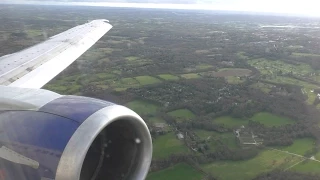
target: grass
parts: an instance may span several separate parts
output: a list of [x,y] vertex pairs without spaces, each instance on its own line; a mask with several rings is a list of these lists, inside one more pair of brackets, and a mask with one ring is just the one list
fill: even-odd
[[239,127],[242,125],[245,125],[249,122],[247,121],[242,119],[236,118],[234,118],[230,116],[223,116],[221,117],[216,118],[212,121],[215,123],[219,124],[223,124],[225,126],[230,128]]
[[238,52],[235,54],[239,57],[237,58],[244,59],[249,59],[249,57],[244,55],[246,53],[244,52]]
[[139,114],[144,114],[142,115],[148,114],[152,114],[156,113],[159,109],[159,106],[155,104],[140,100],[135,100],[133,101],[132,101],[126,104],[126,106],[135,111]]
[[218,133],[213,131],[209,131],[197,129],[198,130],[194,130],[194,131],[197,135],[198,136],[202,139],[206,139],[211,136],[216,136],[220,134]]
[[285,169],[298,162],[302,159],[296,156],[273,150],[266,150],[262,152],[257,156],[249,160],[241,161],[223,161],[202,165],[203,168],[206,172],[211,173],[220,180],[228,180],[232,179],[243,180],[251,179],[260,174],[264,172],[267,172],[277,168]]
[[115,75],[114,74],[106,73],[99,73],[95,75],[100,79],[111,79],[115,77]]
[[106,57],[106,52],[105,54],[104,50],[101,50],[97,48],[93,48],[95,49],[90,49],[80,57],[81,60],[88,61],[96,61],[102,59]]
[[316,95],[310,91],[312,90],[320,88],[316,85],[299,80],[287,77],[280,76],[276,76],[276,77],[268,79],[267,80],[271,82],[277,82],[275,83],[285,84],[298,85],[304,87],[302,90],[302,91],[308,98],[306,102],[310,105],[314,102]]
[[188,151],[187,147],[184,145],[183,141],[178,140],[176,136],[173,132],[172,132],[164,135],[160,136],[153,141],[153,158],[155,159],[159,159],[168,157],[172,154],[176,154],[187,153]]
[[315,89],[319,87],[313,84],[303,81],[292,78],[280,76],[276,76],[276,77],[268,79],[267,80],[271,82],[274,82],[282,84],[286,84],[297,85],[302,86],[308,89]]
[[244,80],[242,79],[239,78],[241,77],[232,76],[228,76],[224,78],[226,79],[228,83],[233,84],[239,84],[244,82]]
[[134,61],[140,58],[135,56],[134,56],[131,56],[124,58],[129,61]]
[[83,86],[74,84],[69,86],[68,85],[66,92],[66,94],[72,95],[70,94],[76,94],[80,93],[80,88]]
[[316,57],[320,57],[320,54],[304,53],[292,53],[292,56],[307,56]]
[[145,85],[158,83],[162,82],[158,79],[150,76],[138,76],[134,78],[142,85]]
[[286,147],[278,148],[279,149],[293,153],[298,154],[303,156],[307,151],[312,150],[315,145],[315,140],[311,138],[302,138],[300,139],[294,140],[294,143],[291,145]]
[[265,93],[269,93],[271,90],[272,89],[272,85],[264,83],[258,82],[259,83],[252,84],[251,87],[257,89],[259,89]]
[[120,91],[124,91],[128,88],[114,88],[114,90],[120,92]]
[[320,163],[315,161],[309,160],[305,160],[307,161],[302,162],[295,166],[290,169],[290,170],[295,171],[297,171],[305,173],[311,173],[320,174],[320,170],[319,172],[320,167]]
[[310,65],[302,63],[296,65],[285,63],[284,61],[278,60],[271,60],[263,58],[258,58],[260,59],[254,59],[246,61],[250,64],[250,65],[255,67],[257,69],[263,74],[269,74],[271,75],[276,74],[281,71],[283,73],[281,74],[286,74],[291,73],[295,75],[301,76],[309,74],[311,72],[313,72],[313,70]]
[[165,80],[179,80],[179,77],[169,74],[161,74],[157,76],[159,76],[159,77]]
[[67,87],[63,85],[60,85],[51,83],[49,84],[48,84],[43,88],[49,90],[56,92],[60,94],[65,94],[65,93],[67,89]]
[[270,113],[264,112],[259,112],[261,113],[256,113],[251,119],[251,120],[259,122],[269,127],[286,125],[287,124],[293,124],[294,122],[294,121],[288,118],[275,115]]
[[148,119],[151,120],[149,121],[156,123],[165,123],[167,122],[162,119],[158,117],[152,117]]
[[221,143],[227,146],[231,149],[237,149],[238,147],[235,137],[233,134],[234,133],[220,133],[213,131],[209,131],[197,129],[198,130],[194,130],[194,133],[202,140],[206,140],[207,144],[209,145],[210,151],[214,151],[217,146]]
[[43,36],[44,33],[43,30],[31,29],[26,29],[25,31],[29,37]]
[[177,109],[179,110],[172,111],[168,113],[169,115],[174,117],[178,119],[176,120],[188,120],[194,118],[195,116],[190,110],[186,109]]
[[188,74],[182,74],[181,77],[188,79],[193,79],[200,78],[200,76],[198,74],[194,73],[190,73]]
[[122,72],[119,70],[113,70],[112,73],[120,75]]
[[200,64],[196,66],[196,69],[199,70],[203,70],[212,68],[214,66],[207,64]]
[[[219,140],[222,144],[223,144],[227,146],[231,149],[236,149],[240,147],[237,144],[236,138],[234,134],[232,133],[220,133],[219,135],[214,137],[213,139],[212,137],[212,140],[210,144],[214,146],[216,146]],[[212,147],[211,145],[210,147]]]
[[110,86],[110,87],[114,88],[114,90],[118,91],[122,91],[127,89],[128,88],[139,87],[140,85],[138,81],[136,79],[132,78],[123,78],[119,80],[111,80],[113,79],[106,81]]
[[99,48],[99,50],[105,53],[110,54],[115,50],[111,48]]
[[104,89],[108,89],[110,87],[108,85],[102,84],[97,84],[97,87]]
[[139,83],[136,79],[132,78],[122,78],[121,80],[122,84],[126,86],[127,87],[135,87],[139,86]]
[[189,180],[200,180],[204,178],[204,175],[195,169],[191,167],[191,166],[184,163],[180,163],[166,169],[148,174],[146,180]]
[[316,94],[312,92],[311,93],[311,89],[305,88],[302,89],[303,94],[305,94],[305,92],[308,98],[306,101],[308,104],[312,105],[314,103],[316,96]]

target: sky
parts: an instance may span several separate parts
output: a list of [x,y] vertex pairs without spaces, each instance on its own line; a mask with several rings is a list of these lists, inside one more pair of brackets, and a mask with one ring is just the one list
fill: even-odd
[[223,10],[234,11],[249,12],[270,13],[274,13],[288,15],[294,15],[311,16],[320,17],[320,0],[97,0],[54,0],[56,1],[48,0],[2,0],[1,3],[27,3],[34,4],[38,3],[43,4],[63,4],[99,6],[124,7],[154,8],[175,9],[193,9],[216,10]]

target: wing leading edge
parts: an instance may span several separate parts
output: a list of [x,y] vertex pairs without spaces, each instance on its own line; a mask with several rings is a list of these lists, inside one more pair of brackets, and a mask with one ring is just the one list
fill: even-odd
[[85,24],[77,26],[66,31],[49,38],[48,40],[24,50],[13,54],[0,57],[0,85],[4,85],[27,88],[40,88],[56,76],[73,62],[94,44],[106,33],[113,27],[109,24],[107,20],[102,19],[100,20],[94,20]]

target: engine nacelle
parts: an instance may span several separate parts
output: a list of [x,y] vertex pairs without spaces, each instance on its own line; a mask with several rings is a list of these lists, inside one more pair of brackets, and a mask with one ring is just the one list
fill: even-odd
[[32,110],[28,109],[24,110],[12,110],[14,109],[0,111],[0,178],[15,180],[79,180],[134,179],[140,180],[146,177],[151,162],[152,154],[152,143],[148,128],[140,116],[128,108],[108,102],[96,99],[77,96],[62,96],[47,103],[43,106]]

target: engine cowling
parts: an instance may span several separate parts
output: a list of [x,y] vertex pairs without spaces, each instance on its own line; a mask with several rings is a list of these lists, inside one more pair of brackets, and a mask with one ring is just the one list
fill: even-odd
[[77,96],[63,96],[54,100],[35,110],[5,110],[0,112],[0,178],[23,180],[46,180],[50,179],[61,180],[90,180],[123,179],[144,179],[148,172],[152,156],[152,143],[148,128],[140,116],[128,108],[108,102],[96,99]]

